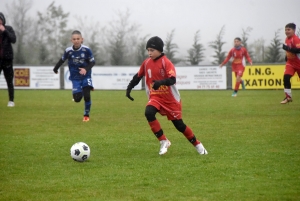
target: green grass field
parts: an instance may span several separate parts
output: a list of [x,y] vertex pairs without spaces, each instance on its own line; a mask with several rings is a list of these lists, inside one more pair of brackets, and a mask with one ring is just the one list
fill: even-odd
[[[205,156],[199,155],[190,143],[173,126],[165,117],[157,116],[166,135],[173,144],[166,155],[158,156],[159,143],[152,133],[144,116],[144,108],[147,101],[145,91],[133,91],[134,103],[127,99],[124,91],[92,91],[93,102],[90,122],[82,122],[83,102],[77,104],[72,101],[71,90],[15,90],[15,108],[7,108],[7,90],[0,90],[0,146],[0,169],[0,200],[49,201],[57,200],[112,201],[220,201],[260,200],[265,201],[300,200],[300,90],[293,90],[293,102],[286,105],[278,104],[284,97],[283,90],[241,90],[236,98],[231,97],[231,91],[181,91],[183,106],[183,121],[191,127],[198,139],[203,142],[209,154]],[[70,147],[77,141],[87,142],[91,149],[91,157],[84,163],[74,162],[70,156]]]

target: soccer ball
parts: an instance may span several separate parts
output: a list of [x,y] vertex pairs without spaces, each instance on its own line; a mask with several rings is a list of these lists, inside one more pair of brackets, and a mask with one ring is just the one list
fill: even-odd
[[89,158],[90,156],[90,148],[86,143],[82,142],[78,142],[76,143],[71,147],[70,152],[71,156],[73,159],[74,160],[79,162],[83,162]]

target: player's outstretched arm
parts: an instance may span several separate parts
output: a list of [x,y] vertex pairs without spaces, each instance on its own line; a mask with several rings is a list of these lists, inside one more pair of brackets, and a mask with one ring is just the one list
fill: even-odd
[[135,101],[134,100],[131,96],[130,94],[132,89],[139,83],[142,78],[143,77],[138,77],[138,74],[135,74],[132,79],[129,83],[126,90],[126,97],[130,99],[131,101]]
[[65,62],[61,59],[60,59],[53,69],[54,73],[56,73],[57,75],[59,67]]

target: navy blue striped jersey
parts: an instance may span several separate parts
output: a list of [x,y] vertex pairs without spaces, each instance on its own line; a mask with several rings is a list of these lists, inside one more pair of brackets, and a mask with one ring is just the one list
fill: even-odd
[[78,80],[87,78],[91,78],[91,70],[86,73],[86,75],[81,75],[79,72],[79,68],[81,68],[86,67],[89,63],[94,62],[95,62],[93,54],[90,48],[84,45],[80,45],[82,46],[78,49],[74,51],[73,46],[66,48],[66,49],[62,57],[63,62],[64,61],[68,60],[68,63],[70,74],[69,80]]

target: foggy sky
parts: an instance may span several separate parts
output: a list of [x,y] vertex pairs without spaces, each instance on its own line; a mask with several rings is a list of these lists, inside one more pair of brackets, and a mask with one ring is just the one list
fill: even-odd
[[[284,27],[287,23],[292,22],[296,23],[298,29],[300,25],[300,0],[159,0],[88,0],[84,1],[80,0],[55,0],[55,6],[61,5],[65,13],[69,12],[69,24],[68,28],[73,28],[76,24],[75,15],[95,22],[99,22],[100,26],[106,26],[114,19],[118,19],[117,12],[125,13],[128,8],[131,14],[130,22],[141,25],[140,34],[140,38],[148,34],[152,36],[156,35],[165,40],[168,34],[175,28],[175,33],[173,42],[177,44],[181,51],[175,56],[187,56],[187,50],[192,46],[194,34],[200,29],[200,41],[206,49],[205,54],[206,60],[213,60],[210,56],[213,50],[207,46],[209,42],[215,40],[222,26],[225,25],[225,32],[223,40],[226,41],[223,50],[227,52],[232,46],[234,37],[241,37],[242,30],[252,26],[253,29],[249,36],[248,45],[258,38],[264,38],[266,41],[265,45],[269,45],[270,42],[274,37],[276,31],[281,28],[280,39],[284,42],[285,36],[284,31]],[[44,12],[54,0],[32,0],[33,4],[29,12],[30,16],[35,18],[37,11]],[[4,5],[10,5],[13,0],[1,0],[1,5],[0,10],[7,16],[6,10]],[[81,30],[84,36],[85,30]]]

